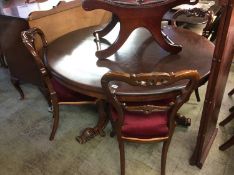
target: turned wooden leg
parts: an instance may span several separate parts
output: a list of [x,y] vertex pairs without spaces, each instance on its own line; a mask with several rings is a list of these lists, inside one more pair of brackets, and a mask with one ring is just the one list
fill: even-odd
[[164,142],[163,145],[161,157],[161,175],[165,175],[166,171],[166,167],[167,153],[169,148],[170,142],[170,140],[168,140]]
[[20,100],[23,100],[24,98],[25,97],[23,92],[20,86],[20,82],[19,79],[12,77],[11,78],[11,82],[17,91],[19,92],[20,96]]
[[230,147],[234,145],[234,136],[232,136],[229,140],[219,147],[220,150],[224,151]]
[[198,103],[199,101],[200,103],[200,97],[198,88],[195,89],[195,95]]
[[82,144],[93,138],[98,135],[102,136],[103,138],[105,135],[104,128],[105,128],[108,122],[108,118],[106,112],[106,107],[107,103],[103,100],[98,100],[97,102],[99,117],[98,122],[94,128],[86,128],[81,134],[81,135],[76,137],[76,139],[78,142]]
[[174,125],[171,129],[171,134],[169,136],[168,140],[166,140],[163,144],[162,152],[161,157],[161,175],[165,175],[166,173],[166,165],[167,155],[170,143],[171,143],[171,139],[173,135],[175,128],[175,127]]
[[128,26],[127,22],[125,25],[125,23],[121,23],[120,28],[119,34],[117,38],[113,44],[111,46],[104,50],[100,50],[96,52],[96,56],[100,59],[104,59],[108,57],[117,52],[118,49],[122,46],[129,36],[133,30],[132,28],[128,27]]
[[190,118],[186,118],[186,117],[178,113],[176,116],[176,120],[175,118],[177,125],[178,125],[186,127],[191,126],[191,119]]
[[124,146],[124,142],[120,140],[117,142],[119,142],[119,146],[120,158],[120,163],[121,175],[125,175],[125,155]]
[[226,118],[221,122],[218,124],[221,126],[223,126],[230,122],[233,118],[234,120],[234,112],[232,113]]
[[115,27],[119,20],[117,16],[113,14],[112,13],[112,17],[111,21],[106,25],[108,26],[106,26],[101,30],[95,31],[93,35],[96,36],[97,33],[99,36],[100,37],[104,37],[106,35]]

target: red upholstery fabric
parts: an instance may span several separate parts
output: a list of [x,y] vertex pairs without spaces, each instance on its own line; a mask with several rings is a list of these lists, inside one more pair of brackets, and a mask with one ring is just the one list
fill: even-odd
[[87,101],[93,101],[96,99],[76,92],[72,90],[71,90],[64,86],[60,83],[54,78],[52,78],[51,81],[55,91],[56,91],[57,96],[59,100],[59,101],[64,102],[70,102]]
[[[168,136],[169,130],[167,123],[168,125],[168,117],[166,112],[155,112],[147,115],[142,113],[136,112],[125,112],[125,118],[124,123],[122,129],[122,135],[126,137],[130,137],[137,138],[145,139],[161,137]],[[112,116],[113,120],[117,120],[118,116],[117,112],[113,109],[112,110]]]

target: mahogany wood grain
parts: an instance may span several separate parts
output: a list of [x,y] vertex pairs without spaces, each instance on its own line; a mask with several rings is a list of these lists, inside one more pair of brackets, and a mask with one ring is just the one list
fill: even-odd
[[220,0],[219,2],[221,6],[221,19],[217,35],[216,44],[212,61],[211,70],[206,93],[200,124],[199,133],[198,133],[196,146],[192,156],[190,160],[190,164],[198,166],[199,168],[203,168],[202,167],[208,154],[210,148],[214,140],[217,133],[217,129],[216,127],[219,113],[227,79],[234,54],[233,44],[234,46],[234,12],[233,8],[234,4],[234,0]]
[[[193,1],[187,0],[181,0],[179,1],[175,0],[153,1],[144,0],[142,1],[131,1],[115,0],[111,1],[103,0],[85,0],[82,4],[83,8],[89,11],[97,9],[103,9],[109,11],[113,13],[113,20],[107,27],[102,33],[101,31],[101,36],[115,26],[116,20],[120,22],[120,29],[116,39],[114,43],[104,50],[99,50],[96,52],[96,56],[101,59],[106,58],[110,56],[116,52],[125,42],[128,38],[131,33],[136,29],[140,27],[144,27],[150,31],[154,39],[162,48],[171,53],[175,54],[181,51],[181,46],[175,43],[167,36],[161,31],[161,25],[162,19],[165,13],[174,7],[183,4],[197,4],[198,0]],[[97,31],[96,34],[100,34]]]
[[[97,26],[91,28],[87,28],[72,32],[50,43],[47,49],[45,61],[52,73],[62,81],[64,85],[76,91],[92,96],[100,98],[105,98],[101,87],[100,80],[105,73],[109,71],[119,71],[129,73],[143,73],[156,71],[161,72],[174,72],[186,69],[198,70],[198,71],[201,76],[200,82],[202,82],[207,76],[209,72],[214,49],[214,45],[206,39],[190,31],[173,27],[169,28],[164,28],[163,31],[177,42],[183,46],[182,50],[178,55],[170,54],[164,50],[155,42],[148,31],[142,28],[135,30],[120,50],[110,57],[108,59],[100,60],[95,56],[96,44],[92,35],[93,31],[98,30]],[[108,48],[108,42],[112,42],[115,35],[115,30],[105,38],[107,39],[101,44]],[[129,88],[126,86],[121,87],[123,93]],[[153,90],[151,91],[144,92],[146,96],[154,92]],[[133,93],[138,93],[138,91],[134,89]],[[115,28],[117,32],[119,30]]]

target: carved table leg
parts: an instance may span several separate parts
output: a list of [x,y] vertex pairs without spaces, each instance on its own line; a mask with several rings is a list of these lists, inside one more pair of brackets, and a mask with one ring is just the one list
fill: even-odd
[[94,36],[96,36],[97,33],[99,36],[100,37],[104,37],[106,35],[115,27],[119,20],[117,16],[113,14],[112,15],[112,19],[111,20],[107,25],[106,27],[101,30],[97,31],[94,32]]
[[186,117],[178,113],[176,116],[176,121],[177,125],[183,126],[186,127],[191,126],[191,119],[190,118],[186,118]]
[[82,144],[93,138],[98,135],[102,136],[103,138],[105,135],[104,128],[105,128],[108,122],[108,119],[106,111],[106,107],[107,103],[103,100],[98,100],[97,103],[98,108],[99,118],[97,125],[93,128],[86,128],[81,134],[81,135],[76,137],[76,139],[78,142]]
[[16,89],[20,94],[21,98],[20,96],[20,100],[23,100],[24,98],[24,94],[20,86],[19,79],[12,77],[11,78],[11,82]]

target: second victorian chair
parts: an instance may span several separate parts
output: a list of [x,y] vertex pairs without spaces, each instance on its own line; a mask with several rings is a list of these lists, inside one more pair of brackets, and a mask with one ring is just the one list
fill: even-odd
[[[152,73],[130,74],[118,72],[109,72],[104,75],[101,80],[102,86],[105,93],[110,104],[110,118],[113,128],[112,134],[116,132],[119,145],[120,155],[121,175],[125,175],[125,164],[124,141],[135,142],[163,142],[163,145],[161,159],[161,175],[165,175],[166,159],[169,146],[176,125],[175,120],[177,112],[184,103],[189,100],[189,98],[193,90],[197,87],[197,83],[199,79],[199,74],[195,71],[189,70],[191,71],[184,71],[173,73]],[[153,93],[150,95],[138,94],[132,92],[132,88],[138,91],[141,87],[145,90],[154,88],[158,89],[157,93]],[[170,86],[182,81],[184,85],[177,89],[170,88]],[[127,87],[131,87],[131,91],[124,94],[122,93],[121,88],[126,90],[126,83]]]
[[47,42],[43,33],[40,29],[36,28],[32,28],[27,31],[23,31],[22,34],[22,38],[23,42],[33,56],[35,62],[39,71],[40,71],[42,81],[44,82],[45,89],[49,90],[48,91],[48,96],[47,98],[49,102],[51,101],[53,116],[53,120],[54,118],[53,124],[52,131],[50,135],[50,140],[53,140],[59,123],[59,105],[72,105],[91,104],[95,104],[99,101],[97,99],[83,95],[72,90],[67,88],[60,83],[53,75],[49,73],[44,64],[43,61],[40,56],[38,51],[36,50],[34,42],[37,35],[39,35],[41,39],[43,45],[42,49],[42,53],[46,48],[47,46]]

